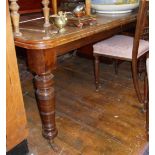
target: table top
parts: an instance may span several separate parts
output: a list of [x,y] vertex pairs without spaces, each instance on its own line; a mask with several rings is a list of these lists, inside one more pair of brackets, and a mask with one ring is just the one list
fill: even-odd
[[22,16],[22,20],[20,23],[20,31],[22,32],[22,36],[20,37],[15,37],[15,45],[21,47],[28,49],[47,49],[57,47],[79,39],[85,38],[104,31],[109,30],[118,26],[124,25],[132,22],[136,20],[136,16],[137,14],[136,12],[132,12],[127,14],[112,15],[96,14],[96,23],[97,24],[84,26],[81,28],[74,26],[67,26],[65,27],[65,31],[62,33],[58,33],[57,34],[58,30],[52,23],[50,27],[46,28],[43,27],[44,22],[44,18],[42,17],[38,17],[38,15],[26,15]]

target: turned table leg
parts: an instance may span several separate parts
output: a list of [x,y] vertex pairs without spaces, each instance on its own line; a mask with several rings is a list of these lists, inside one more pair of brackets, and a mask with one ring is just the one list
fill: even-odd
[[38,107],[39,110],[42,123],[42,133],[45,138],[49,140],[53,140],[56,135],[57,135],[57,131],[55,121],[55,94],[53,84],[54,83],[52,71],[54,69],[56,60],[56,56],[54,52],[50,52],[50,50],[28,50],[27,53],[28,59],[28,63],[30,70],[36,74],[34,82],[36,90],[36,95]]

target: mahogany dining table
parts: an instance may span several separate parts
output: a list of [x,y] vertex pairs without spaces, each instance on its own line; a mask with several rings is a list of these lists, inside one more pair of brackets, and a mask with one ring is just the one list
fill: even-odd
[[134,25],[136,18],[137,13],[135,11],[126,14],[112,15],[96,14],[96,23],[91,25],[86,25],[80,28],[75,26],[71,26],[67,25],[64,32],[58,33],[57,28],[52,24],[48,27],[43,26],[44,22],[44,18],[31,18],[28,13],[26,21],[20,21],[20,31],[22,35],[14,38],[16,46],[21,47],[27,49],[27,59],[29,68],[34,74],[34,81],[36,96],[37,103],[41,118],[42,124],[42,133],[45,138],[49,140],[53,140],[56,136],[58,132],[56,127],[55,116],[55,98],[54,83],[54,79],[53,70],[56,69],[57,56],[70,52],[72,50],[77,49],[81,47],[86,45],[95,43],[111,36],[119,33],[125,30]]

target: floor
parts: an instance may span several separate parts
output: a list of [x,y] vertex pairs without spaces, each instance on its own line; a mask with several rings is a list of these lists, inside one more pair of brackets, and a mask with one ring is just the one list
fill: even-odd
[[[113,64],[101,64],[101,71],[100,75],[102,88],[101,86],[99,93],[95,91],[93,70],[93,61],[84,58],[80,58],[77,56],[73,56],[59,61],[57,69],[54,71],[55,79],[56,101],[56,124],[59,132],[54,142],[57,149],[54,151],[46,140],[41,136],[41,124],[32,84],[32,75],[27,71],[25,72],[26,78],[21,77],[22,87],[28,123],[29,132],[28,143],[31,155],[141,155],[147,145],[145,123],[145,115],[141,110],[141,106],[138,101],[133,86],[130,69],[130,63],[125,62],[120,65],[118,75],[115,74]],[[23,69],[19,72],[22,76]]]

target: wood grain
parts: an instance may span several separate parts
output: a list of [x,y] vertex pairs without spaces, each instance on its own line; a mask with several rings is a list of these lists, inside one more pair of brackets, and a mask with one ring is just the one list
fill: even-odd
[[126,62],[121,65],[119,69],[119,74],[115,75],[113,68],[113,65],[101,64],[101,81],[102,87],[99,93],[95,91],[93,71],[93,64],[91,60],[89,60],[77,57],[69,58],[58,64],[57,70],[54,71],[56,86],[55,84],[56,96],[56,124],[59,132],[57,137],[54,140],[59,149],[58,153],[54,153],[46,142],[41,136],[41,126],[32,85],[32,81],[28,81],[26,85],[23,86],[24,91],[29,92],[24,97],[25,100],[28,118],[28,122],[30,129],[30,134],[28,138],[30,144],[30,148],[35,150],[39,155],[50,154],[60,155],[60,151],[62,155],[98,155],[102,154],[113,155],[128,155],[132,154],[135,155],[140,154],[147,142],[146,136],[145,119],[145,114],[141,112],[139,103],[134,90],[133,84],[131,79],[130,64]]
[[[99,15],[97,17],[97,24],[90,26],[90,25],[83,28],[72,27],[66,26],[66,29],[64,33],[58,33],[50,34],[50,31],[54,31],[53,30],[54,25],[51,25],[48,29],[44,29],[43,24],[44,20],[42,18],[38,20],[34,20],[27,22],[21,23],[22,27],[26,28],[21,32],[25,34],[20,38],[15,37],[15,44],[20,47],[28,49],[27,52],[28,58],[28,62],[30,69],[40,78],[35,78],[37,83],[36,87],[37,101],[42,121],[43,131],[43,136],[48,139],[53,139],[57,135],[57,131],[55,123],[55,102],[54,97],[55,99],[54,87],[53,82],[54,84],[53,78],[47,78],[52,76],[56,61],[56,56],[60,55],[89,44],[94,43],[118,33],[122,31],[122,27],[135,21],[136,19],[136,13],[134,12],[128,15],[116,17],[103,16]],[[39,33],[35,31],[28,31],[31,30],[36,29],[44,31],[43,33]],[[51,39],[43,39],[48,35]],[[48,81],[45,80],[48,79]]]
[[[97,18],[97,24],[93,26],[87,26],[81,29],[76,27],[72,27],[66,26],[65,29],[66,30],[64,34],[59,33],[51,35],[50,34],[48,35],[52,37],[51,38],[47,40],[43,40],[43,38],[47,34],[43,33],[39,33],[35,31],[23,30],[21,30],[23,37],[19,38],[15,38],[15,44],[18,46],[29,49],[42,49],[53,48],[67,44],[73,42],[77,42],[78,46],[81,43],[84,43],[81,46],[85,43],[82,42],[85,40],[85,42],[89,41],[89,43],[94,43],[95,41],[99,41],[105,37],[110,33],[112,34],[116,33],[116,29],[118,30],[119,28],[119,32],[122,31],[123,27],[130,23],[134,22],[136,19],[136,13],[134,12],[130,14],[126,16],[117,17],[105,16],[98,15]],[[35,20],[35,22],[31,21],[27,23],[20,24],[20,27],[25,28],[30,28],[36,30],[34,29],[44,30],[43,25],[44,21],[45,20],[41,19],[39,20]],[[52,25],[49,29],[49,32],[51,29],[51,31],[55,30],[56,32],[56,28]],[[103,33],[107,33],[104,36]]]
[[7,60],[6,69],[6,83],[7,81],[6,88],[7,89],[6,96],[7,101],[6,104],[6,111],[7,109],[6,116],[6,125],[7,147],[7,151],[11,149],[21,142],[25,139],[26,139],[28,134],[26,117],[25,112],[22,95],[21,88],[18,71],[16,56],[15,52],[15,48],[14,44],[12,31],[11,24],[10,16],[8,6],[8,2],[7,4],[7,38],[6,57],[6,62]]

